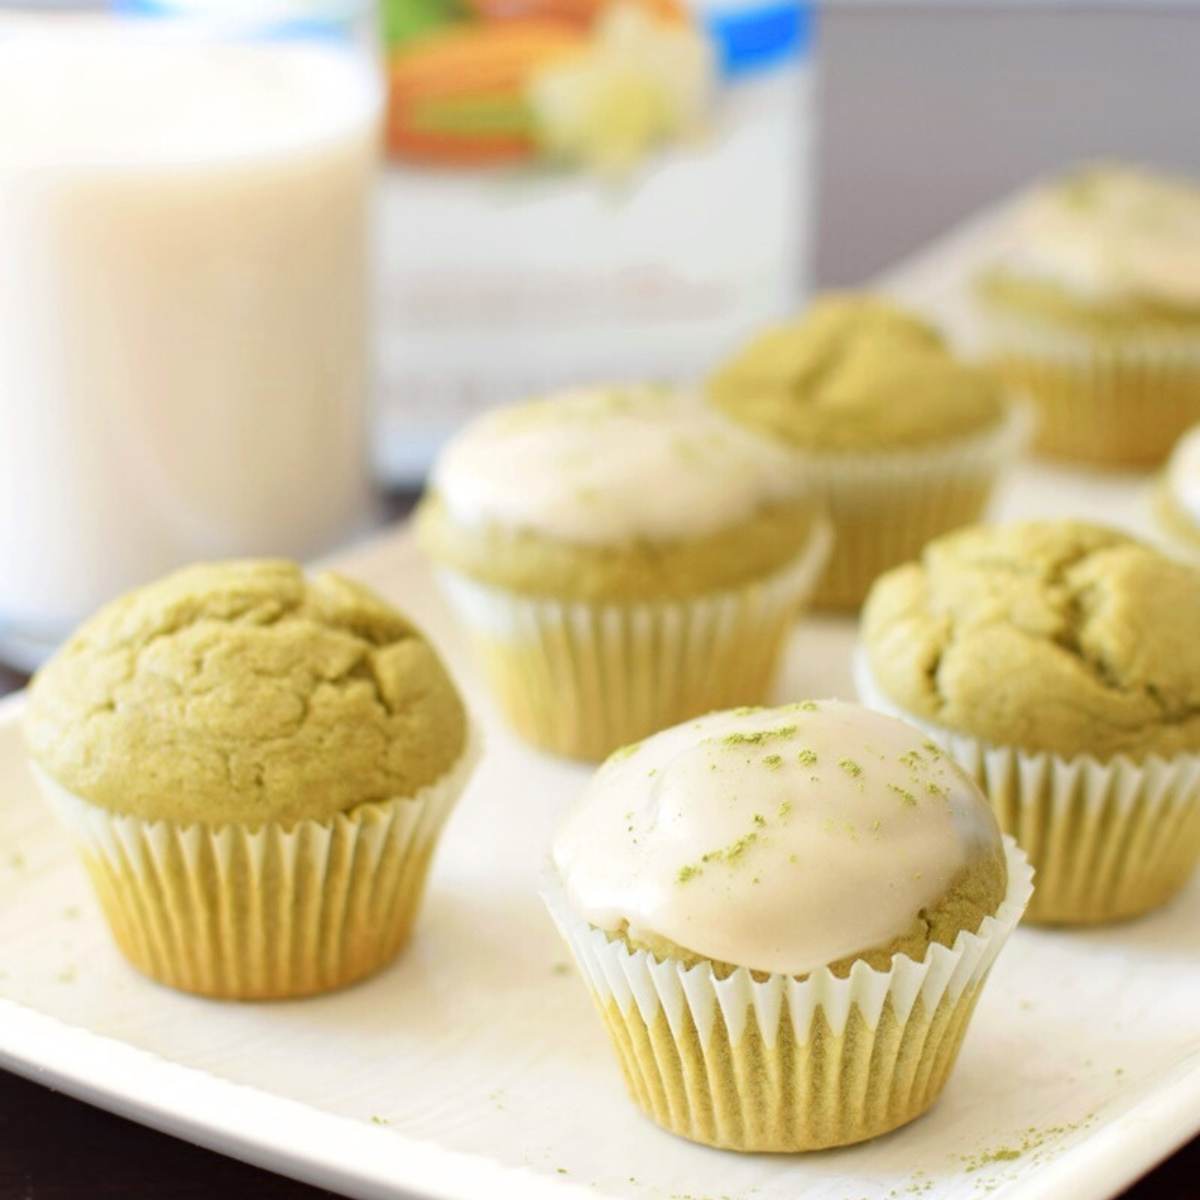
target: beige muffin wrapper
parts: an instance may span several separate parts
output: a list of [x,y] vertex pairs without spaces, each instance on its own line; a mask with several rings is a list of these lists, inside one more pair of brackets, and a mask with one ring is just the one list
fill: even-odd
[[670,601],[627,604],[572,602],[529,596],[482,583],[441,567],[439,581],[471,638],[494,696],[517,733],[539,747],[575,758],[599,760],[618,747],[710,710],[766,701],[789,627],[813,589],[828,554],[831,533],[821,520],[801,553],[775,574],[734,590]]
[[1103,762],[1089,755],[1070,758],[990,744],[911,715],[886,696],[875,682],[861,649],[854,660],[857,691],[863,703],[917,725],[944,748],[985,790],[1003,831],[1015,837],[1037,870],[1037,887],[1026,916],[1031,923],[1092,924],[1132,918],[1162,906],[1184,886],[1200,858],[1200,754],[1186,753],[1167,758],[1152,756],[1138,762],[1124,755]]
[[675,1134],[710,1145],[737,1150],[789,1152],[844,1145],[880,1135],[919,1116],[936,1100],[951,1070],[981,988],[1000,949],[1020,919],[1032,889],[1032,870],[1020,849],[1007,837],[1008,892],[995,914],[984,919],[977,933],[960,932],[952,948],[934,943],[920,963],[900,953],[883,973],[859,960],[844,979],[824,969],[801,979],[739,968],[722,980],[706,962],[689,967],[630,948],[574,915],[553,872],[548,872],[542,898],[574,955],[613,1042],[630,1093],[647,1115]]
[[120,815],[77,797],[35,766],[38,786],[79,849],[119,949],[139,971],[166,985],[207,996],[234,999],[270,999],[306,995],[345,986],[386,966],[404,944],[416,919],[436,838],[467,783],[480,751],[475,734],[467,748],[446,776],[410,797],[365,804],[327,819],[302,821],[290,827],[269,823],[254,829],[233,824],[216,827]]
[[1047,454],[1107,466],[1149,466],[1164,460],[1181,433],[1200,420],[1200,333],[1170,332],[1097,335],[1059,329],[986,305],[982,310],[984,351],[1010,384],[1030,398],[1039,413],[1036,447]]
[[915,557],[929,540],[961,525],[972,523],[982,515],[1000,472],[1017,458],[1030,437],[1031,415],[1026,405],[1014,402],[1007,418],[996,429],[932,449],[912,449],[883,453],[796,454],[806,481],[834,524],[834,547],[813,601],[814,607],[841,610],[858,608],[874,580],[885,571]]

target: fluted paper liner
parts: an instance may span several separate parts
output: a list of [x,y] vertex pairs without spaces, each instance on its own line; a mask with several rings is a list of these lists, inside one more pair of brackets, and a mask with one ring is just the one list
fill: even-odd
[[1047,454],[1110,466],[1149,466],[1163,461],[1182,432],[1200,420],[1200,334],[1179,330],[1089,333],[1058,329],[1035,319],[985,306],[981,309],[985,353],[1007,381],[1034,401],[1039,415],[1036,447]]
[[1027,406],[1014,402],[1007,418],[995,429],[932,448],[881,452],[797,453],[800,467],[814,495],[831,518],[834,528],[833,549],[813,600],[814,607],[841,610],[858,608],[874,580],[885,571],[915,557],[929,540],[956,527],[975,522],[984,511],[1000,472],[1017,457],[1030,436],[1031,417]]
[[1163,905],[1183,887],[1200,857],[1200,754],[1186,753],[1166,758],[1154,755],[1136,761],[1123,754],[1102,762],[1089,754],[1072,758],[991,744],[913,716],[894,703],[875,682],[861,649],[854,660],[858,695],[866,705],[917,725],[944,748],[985,790],[1002,830],[1018,839],[1037,872],[1037,889],[1028,908],[1027,921],[1058,924],[1092,924],[1132,918]]
[[723,979],[704,961],[691,967],[630,948],[572,913],[553,870],[547,872],[542,898],[574,955],[613,1042],[630,1094],[647,1115],[671,1132],[708,1145],[744,1151],[793,1152],[845,1145],[880,1135],[916,1118],[935,1102],[954,1063],[978,995],[999,950],[1019,920],[1032,890],[1032,870],[1012,839],[1005,838],[1008,892],[994,915],[984,918],[977,933],[960,932],[952,948],[934,943],[920,962],[898,953],[887,971],[876,971],[860,960],[844,978],[822,969],[803,978],[738,969]]
[[817,522],[806,548],[780,571],[738,589],[672,601],[625,604],[560,602],[487,585],[445,568],[438,571],[440,583],[470,635],[494,697],[516,731],[537,746],[572,757],[598,761],[617,748],[707,711],[766,701],[789,628],[810,594],[828,554],[830,535],[826,522]]
[[306,995],[345,986],[386,966],[404,944],[416,918],[435,841],[474,768],[479,744],[474,739],[447,775],[410,797],[364,804],[324,820],[303,820],[289,827],[270,823],[253,828],[230,824],[213,827],[120,815],[79,798],[34,766],[39,788],[77,844],[118,947],[138,970],[160,982],[188,992],[228,999],[270,999]]

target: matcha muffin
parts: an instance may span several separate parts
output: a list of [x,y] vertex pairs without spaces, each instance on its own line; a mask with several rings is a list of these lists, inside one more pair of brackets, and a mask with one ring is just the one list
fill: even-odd
[[1037,189],[1018,212],[1004,255],[981,272],[976,289],[987,354],[1009,382],[1033,399],[1039,411],[1038,447],[1046,453],[1112,467],[1161,463],[1180,434],[1200,418],[1200,189],[1194,183],[1115,164],[1083,167]]
[[88,620],[37,674],[31,687],[23,728],[38,782],[78,844],[117,943],[132,963],[151,977],[182,990],[229,998],[274,998],[313,993],[345,985],[384,966],[402,946],[415,918],[436,839],[471,770],[471,737],[464,706],[436,654],[413,625],[369,590],[329,572],[308,578],[289,561],[235,561],[190,567],[114,601]]
[[980,517],[999,471],[1017,454],[1025,435],[1024,411],[1011,406],[993,376],[957,360],[932,326],[876,297],[847,294],[827,296],[796,321],[765,331],[714,373],[707,388],[714,404],[736,420],[775,439],[791,451],[797,470],[826,506],[834,523],[835,547],[815,601],[830,608],[857,608],[876,575],[914,555],[929,538]]
[[594,761],[624,743],[699,712],[766,698],[788,627],[808,594],[827,553],[828,529],[779,448],[722,417],[693,394],[648,386],[579,389],[492,412],[468,425],[442,452],[418,514],[418,534],[474,643],[496,698],[516,730],[536,746]]
[[896,569],[878,581],[864,608],[858,682],[863,700],[922,724],[987,790],[1002,829],[1018,838],[1039,874],[1029,917],[1045,922],[1088,923],[1134,916],[1162,904],[1182,887],[1200,855],[1200,573],[1120,533],[1074,520],[973,527],[928,545],[919,561]]
[[544,897],[594,996],[636,1103],[662,1126],[693,1140],[736,1150],[791,1152],[848,1144],[881,1134],[917,1117],[935,1101],[949,1073],[986,974],[1029,897],[1031,872],[1014,843],[1004,841],[980,790],[965,772],[914,727],[844,702],[810,701],[772,709],[748,708],[709,714],[616,752],[600,769],[555,838]]

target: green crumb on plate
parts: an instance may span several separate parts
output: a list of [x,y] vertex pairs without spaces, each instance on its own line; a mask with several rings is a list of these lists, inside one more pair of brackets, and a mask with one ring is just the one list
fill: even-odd
[[1011,1147],[1002,1147],[980,1155],[965,1168],[968,1173],[974,1172],[993,1164],[1017,1160],[1021,1157],[1022,1150]]

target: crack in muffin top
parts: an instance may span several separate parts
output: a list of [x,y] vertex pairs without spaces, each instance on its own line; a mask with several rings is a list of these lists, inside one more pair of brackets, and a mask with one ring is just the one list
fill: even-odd
[[863,611],[863,644],[874,683],[897,705],[913,716],[988,742],[1069,758],[1089,754],[1103,761],[1123,753],[1135,759],[1200,750],[1200,573],[1117,531],[1071,519],[970,527],[933,541],[918,560],[887,573],[875,584]]
[[409,621],[369,590],[331,572],[307,578],[293,562],[266,560],[192,566],[112,602],[87,621],[34,678],[25,720],[25,737],[36,762],[60,784],[87,801],[122,814],[203,824],[283,822],[326,818],[362,803],[412,795],[445,775],[465,750],[468,723],[458,693],[433,649]]

